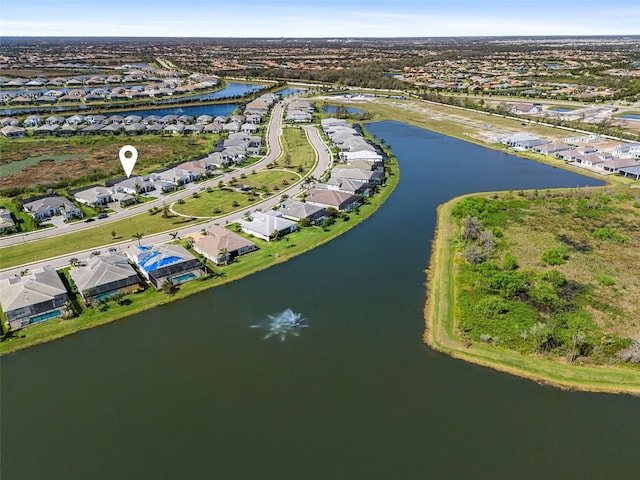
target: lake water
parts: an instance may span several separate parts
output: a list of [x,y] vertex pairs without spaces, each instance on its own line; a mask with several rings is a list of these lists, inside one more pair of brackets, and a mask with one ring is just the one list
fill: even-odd
[[[199,105],[190,106],[157,108],[155,109],[133,110],[112,113],[116,115],[126,116],[131,114],[140,116],[145,118],[151,115],[163,116],[168,114],[183,115],[190,115],[196,117],[204,114],[214,116],[230,115],[239,105],[233,103],[223,104]],[[107,112],[106,115],[113,115]]]
[[[186,100],[190,101],[195,100],[213,100],[229,98],[229,99],[242,97],[244,95],[264,89],[265,85],[245,83],[243,82],[228,82],[226,87],[213,93],[185,96],[177,98],[167,97],[163,97],[155,100],[155,104],[164,104],[179,103]],[[0,114],[4,115],[21,114],[26,114],[32,112],[40,112],[44,111],[49,113],[42,113],[43,117],[53,113],[62,113],[69,110],[90,109],[90,104],[81,106],[67,107],[60,105],[52,106],[48,108],[45,106],[38,108],[15,109],[9,108],[0,109]],[[206,107],[204,106],[195,106],[188,108]],[[225,113],[219,113],[216,115],[222,115]],[[109,109],[102,109],[108,111]]]
[[549,110],[554,112],[563,113],[571,112],[574,109],[568,108],[560,107],[550,108]]
[[[458,194],[484,190],[596,185],[602,182],[395,122],[371,124],[369,130],[392,146],[401,164],[401,181],[396,191],[372,218],[326,245],[287,262],[244,279],[126,319],[2,358],[2,478],[92,479],[189,478],[251,479],[467,479],[557,479],[580,478],[637,479],[639,470],[640,399],[627,396],[566,392],[453,359],[428,349],[422,342],[425,283],[437,205]],[[264,331],[249,327],[288,307],[307,318],[309,327],[283,342],[274,337],[263,341]]]
[[638,114],[623,114],[625,115],[621,115],[620,118],[627,120],[640,120],[640,115]]
[[[322,111],[326,113],[332,114],[336,113],[337,109],[337,106],[331,105],[325,105],[322,107]],[[361,114],[365,113],[365,111],[361,109],[350,107],[346,107],[346,112],[350,114]]]

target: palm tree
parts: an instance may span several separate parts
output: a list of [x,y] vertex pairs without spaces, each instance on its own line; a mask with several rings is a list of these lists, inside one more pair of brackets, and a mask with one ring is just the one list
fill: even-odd
[[177,231],[173,232],[171,232],[170,235],[173,240],[179,239],[179,232]]
[[218,254],[218,258],[219,260],[222,259],[222,261],[225,265],[229,263],[229,252],[227,248],[223,248],[219,250]]
[[138,245],[140,245],[140,241],[142,237],[143,239],[143,234],[139,232],[137,232],[131,236],[138,241]]

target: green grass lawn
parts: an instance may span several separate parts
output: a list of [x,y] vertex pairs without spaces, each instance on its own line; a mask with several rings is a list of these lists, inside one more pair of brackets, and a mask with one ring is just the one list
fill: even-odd
[[228,266],[212,266],[214,275],[182,284],[174,295],[168,295],[150,288],[140,293],[132,294],[126,297],[132,302],[128,305],[118,305],[114,302],[108,302],[108,309],[101,312],[91,308],[82,308],[82,312],[78,317],[68,320],[54,319],[17,331],[14,335],[4,338],[0,343],[0,355],[5,354],[40,343],[53,340],[72,333],[123,318],[163,304],[184,298],[197,292],[233,281],[294,257],[325,243],[349,230],[373,214],[391,194],[399,182],[400,177],[397,164],[394,160],[390,164],[392,173],[378,194],[368,200],[367,204],[361,206],[358,213],[350,213],[348,221],[339,220],[326,231],[318,227],[309,227],[293,233],[275,242],[266,242],[259,239],[251,238],[259,246],[259,250],[240,257]]
[[310,170],[315,163],[316,154],[309,142],[303,129],[298,127],[289,127],[283,129],[283,135],[282,140],[283,148],[283,152],[276,161],[277,166],[295,169],[300,166],[306,171]]
[[217,188],[210,192],[203,191],[198,194],[198,198],[190,197],[184,199],[182,203],[175,202],[172,208],[177,213],[185,215],[192,215],[198,217],[214,217],[226,214],[242,208],[245,208],[253,203],[249,201],[249,195],[231,190],[222,190]]
[[[0,268],[7,268],[18,265],[25,264],[53,257],[102,246],[131,239],[135,233],[141,233],[146,236],[152,234],[179,228],[185,226],[186,218],[175,216],[171,218],[162,218],[162,211],[153,215],[145,213],[114,222],[85,229],[81,231],[6,247],[0,249]],[[115,238],[110,232],[116,231]]]

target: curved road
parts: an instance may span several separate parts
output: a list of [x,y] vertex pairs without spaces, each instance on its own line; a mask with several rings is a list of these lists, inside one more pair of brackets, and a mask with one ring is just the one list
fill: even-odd
[[[274,108],[268,130],[268,144],[269,152],[263,159],[247,168],[234,171],[226,175],[198,184],[194,187],[186,189],[168,197],[172,203],[183,197],[191,195],[194,188],[200,188],[215,184],[221,180],[228,181],[231,177],[263,167],[277,158],[282,151],[279,139],[282,133],[282,115],[284,110],[285,102],[279,102]],[[82,261],[90,258],[92,251],[115,248],[119,251],[123,251],[137,244],[136,239],[115,244],[106,245],[47,259],[29,264],[11,268],[0,271],[0,278],[6,278],[18,274],[26,268],[35,269],[48,265],[59,268],[69,265],[69,259],[74,257]],[[316,126],[307,125],[303,127],[310,142],[317,154],[317,163],[310,174],[315,178],[319,178],[330,168],[332,160],[328,146],[323,142]],[[234,212],[212,220],[172,231],[177,231],[181,239],[214,224],[222,225],[231,224],[242,218],[247,210]],[[282,195],[286,193],[290,197],[297,196],[304,188],[302,179],[285,190],[281,190],[278,194],[261,202],[257,202],[252,206],[252,210],[267,210],[279,203]],[[153,205],[157,205],[166,199],[160,199],[111,216],[113,221],[133,215],[146,212]],[[172,241],[172,236],[167,232],[142,237],[140,244],[145,245],[150,245]],[[80,228],[66,228],[36,232],[49,233],[41,237],[29,237],[29,240],[66,233],[88,227],[86,223],[79,223],[68,226]],[[18,242],[11,243],[21,243],[23,235],[18,235]],[[110,220],[106,219],[97,225],[102,225]],[[3,246],[12,244],[2,242]]]

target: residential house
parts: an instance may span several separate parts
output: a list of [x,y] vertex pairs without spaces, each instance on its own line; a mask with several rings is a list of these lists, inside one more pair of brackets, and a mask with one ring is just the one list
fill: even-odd
[[14,139],[23,137],[26,135],[26,131],[24,127],[19,127],[8,125],[7,126],[0,128],[0,133],[6,137],[10,139]]
[[94,185],[80,190],[70,191],[69,193],[73,195],[76,201],[83,204],[98,207],[104,206],[113,201],[112,192],[109,188],[98,185]]
[[554,155],[560,152],[570,150],[573,148],[571,145],[561,142],[556,142],[552,143],[549,143],[533,147],[531,150],[537,153],[548,155]]
[[194,251],[217,264],[225,263],[229,262],[238,256],[252,251],[257,250],[257,246],[249,240],[241,236],[222,227],[213,225],[207,228],[206,233],[196,240],[193,246]]
[[625,143],[617,145],[612,152],[614,156],[620,156],[626,154],[630,154],[631,150],[640,149],[640,143]]
[[0,205],[0,234],[11,233],[15,231],[15,222],[11,213],[4,205]]
[[541,108],[537,105],[522,103],[524,104],[516,104],[511,107],[511,111],[515,114],[524,114],[528,115],[537,114],[541,112]]
[[151,247],[143,246],[138,246],[128,250],[127,255],[132,262],[137,265],[141,272],[156,289],[161,289],[165,281],[169,281],[174,284],[178,284],[198,278],[204,274],[200,261],[190,253],[183,247],[178,245],[164,244],[157,244]]
[[150,175],[150,179],[154,182],[160,180],[171,183],[175,186],[180,186],[194,181],[200,178],[201,174],[178,168],[172,168],[167,170],[156,172]]
[[340,211],[351,211],[360,205],[361,201],[360,197],[335,190],[316,188],[312,188],[307,191],[305,202],[310,204],[328,208],[330,207]]
[[601,169],[607,172],[616,173],[622,168],[631,167],[640,165],[638,161],[631,159],[616,158],[597,164],[596,167],[597,169]]
[[135,270],[129,263],[125,254],[121,253],[112,253],[114,254],[94,256],[84,265],[72,268],[69,273],[79,292],[87,304],[105,299],[118,293],[129,293],[138,289],[141,281]]
[[154,183],[147,177],[132,176],[121,181],[117,182],[112,185],[112,191],[120,193],[125,193],[135,195],[146,193],[155,189]]
[[296,230],[297,226],[296,222],[284,218],[281,213],[271,210],[266,212],[256,212],[248,219],[239,220],[239,223],[243,232],[264,240],[269,241],[276,237],[281,237]]
[[50,125],[44,124],[34,129],[33,132],[34,136],[42,137],[52,135],[54,135],[59,128],[59,125]]
[[0,281],[0,304],[5,315],[10,328],[15,329],[21,328],[64,315],[64,306],[70,301],[65,287],[56,270],[50,266],[46,266],[40,269],[35,270],[23,276],[14,276]]
[[620,168],[618,169],[618,173],[623,176],[637,180],[640,180],[640,165],[636,166],[632,166]]
[[292,199],[288,199],[281,204],[279,212],[281,213],[283,217],[297,222],[303,219],[309,219],[313,224],[321,223],[326,218],[330,216],[329,212],[325,208],[305,202]]
[[518,150],[530,150],[534,147],[543,145],[548,143],[548,141],[535,136],[528,133],[517,133],[513,135],[502,140],[502,143],[508,145],[508,146]]
[[42,221],[57,215],[62,215],[66,221],[75,218],[82,218],[84,213],[70,201],[64,197],[53,195],[25,200],[22,207],[33,217],[38,220]]
[[38,115],[30,115],[25,118],[23,122],[23,126],[28,127],[37,127],[41,122],[41,117]]

